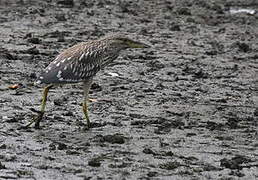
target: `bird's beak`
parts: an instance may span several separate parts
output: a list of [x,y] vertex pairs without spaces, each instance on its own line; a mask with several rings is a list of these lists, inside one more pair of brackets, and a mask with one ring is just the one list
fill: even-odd
[[152,47],[148,45],[140,42],[134,41],[130,41],[129,43],[128,41],[128,46],[131,48],[149,48]]

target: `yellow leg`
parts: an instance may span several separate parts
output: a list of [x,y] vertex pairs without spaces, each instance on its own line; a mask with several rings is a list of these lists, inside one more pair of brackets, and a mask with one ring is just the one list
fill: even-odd
[[45,110],[47,98],[48,93],[50,88],[54,86],[52,84],[47,86],[46,86],[43,91],[43,96],[41,105],[41,109],[39,113],[38,111],[38,115],[34,118],[33,119],[29,124],[24,127],[28,127],[35,122],[35,128],[38,129],[39,129],[40,121],[42,120]]
[[88,96],[91,85],[93,79],[91,78],[87,79],[83,84],[84,94],[83,111],[84,115],[85,115],[85,120],[86,118],[88,128],[90,128],[90,122],[88,114]]
[[48,93],[50,88],[54,86],[52,85],[48,85],[50,86],[45,87],[43,93],[42,103],[41,106],[41,112],[44,112],[45,110],[45,109],[47,98]]
[[88,104],[86,99],[83,103],[83,111],[85,116],[85,120],[86,118],[88,128],[90,128],[90,122],[88,114],[88,107],[87,103]]

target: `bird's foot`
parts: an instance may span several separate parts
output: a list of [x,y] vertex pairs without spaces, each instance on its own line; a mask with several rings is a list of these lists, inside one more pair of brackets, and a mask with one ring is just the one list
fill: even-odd
[[87,125],[85,125],[84,127],[83,125],[82,131],[89,131],[90,129],[91,128]]
[[77,123],[77,127],[78,126],[80,130],[85,131],[87,131],[91,129],[92,127],[91,123],[89,126],[87,123],[80,121],[78,121]]
[[40,127],[40,121],[42,120],[44,113],[45,112],[38,111],[34,109],[31,109],[32,111],[37,113],[38,115],[34,117],[33,118],[28,124],[23,127],[25,128],[27,128],[30,127],[34,122],[35,124],[34,128],[37,129],[41,128]]
[[42,120],[44,113],[45,112],[41,112],[38,114],[39,115],[35,117],[35,124],[34,128],[36,129],[40,129],[40,121]]
[[88,130],[92,128],[92,125],[89,120],[87,120],[87,124],[84,124],[83,130]]

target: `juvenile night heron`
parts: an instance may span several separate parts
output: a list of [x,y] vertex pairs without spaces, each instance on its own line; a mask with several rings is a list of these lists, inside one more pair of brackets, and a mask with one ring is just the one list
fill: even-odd
[[88,96],[90,87],[94,77],[98,71],[106,66],[115,60],[119,55],[120,51],[129,48],[145,48],[150,47],[143,43],[132,40],[124,36],[120,35],[113,35],[111,36],[105,37],[98,40],[89,41],[80,43],[69,48],[60,53],[46,68],[42,74],[41,74],[36,82],[38,84],[47,84],[43,92],[43,97],[40,111],[38,111],[38,115],[27,125],[27,127],[35,122],[35,128],[39,128],[40,122],[42,120],[45,110],[46,102],[49,89],[55,85],[62,84],[74,83],[83,82],[83,87],[84,93],[83,110],[88,128],[90,128],[90,122],[88,114]]

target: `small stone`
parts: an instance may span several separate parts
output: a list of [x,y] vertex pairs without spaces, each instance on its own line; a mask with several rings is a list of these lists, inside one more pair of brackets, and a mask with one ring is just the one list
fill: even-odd
[[0,149],[6,149],[7,148],[6,144],[2,144],[1,146],[0,144]]
[[65,18],[65,14],[58,14],[54,17],[59,21],[67,21],[66,16]]
[[33,73],[30,73],[29,77],[32,79],[36,79],[37,77],[36,73],[32,72]]
[[72,111],[68,111],[63,114],[65,116],[73,116],[73,112]]
[[240,155],[237,155],[231,159],[224,158],[220,160],[220,165],[221,167],[225,167],[231,169],[236,169],[241,170],[243,168],[242,164],[245,163],[251,162],[250,161],[250,159],[244,156]]
[[169,26],[169,30],[172,31],[181,31],[181,29],[179,24],[171,23]]
[[73,7],[74,5],[74,1],[72,0],[60,0],[56,3],[59,5],[61,5],[67,7]]
[[40,44],[41,42],[41,40],[40,39],[36,37],[31,37],[33,38],[29,38],[27,41],[30,43],[35,44]]
[[125,143],[125,139],[124,141],[125,137],[124,136],[117,134],[113,134],[115,135],[107,135],[103,137],[103,139],[106,143],[107,142],[114,144],[121,144]]
[[183,7],[179,9],[178,8],[177,13],[180,15],[191,15],[191,13],[190,9],[186,7]]
[[36,46],[33,47],[28,49],[22,52],[24,52],[24,53],[36,55],[39,54],[39,51],[36,47]]
[[96,83],[92,83],[91,87],[92,91],[93,89],[95,93],[96,92],[102,91],[102,87],[98,84]]
[[244,52],[245,52],[245,53],[250,51],[251,49],[249,45],[243,42],[237,42],[236,45],[238,46],[239,50],[239,51]]
[[98,158],[95,158],[91,159],[89,162],[88,160],[88,165],[94,167],[100,167],[101,164],[99,159]]
[[63,150],[67,149],[67,145],[63,143],[58,143],[58,150]]
[[161,169],[172,170],[177,168],[181,166],[181,164],[179,162],[175,161],[173,162],[169,162],[162,164],[159,166]]
[[156,153],[152,150],[149,148],[145,148],[143,151],[143,153],[148,154],[150,154],[155,155]]
[[6,169],[5,165],[3,165],[0,161],[0,169]]
[[258,109],[257,107],[254,111],[254,116],[258,117]]
[[153,177],[157,175],[158,173],[154,171],[151,171],[147,173],[148,178],[149,177]]
[[49,146],[49,150],[56,150],[56,145],[53,143],[52,142]]

